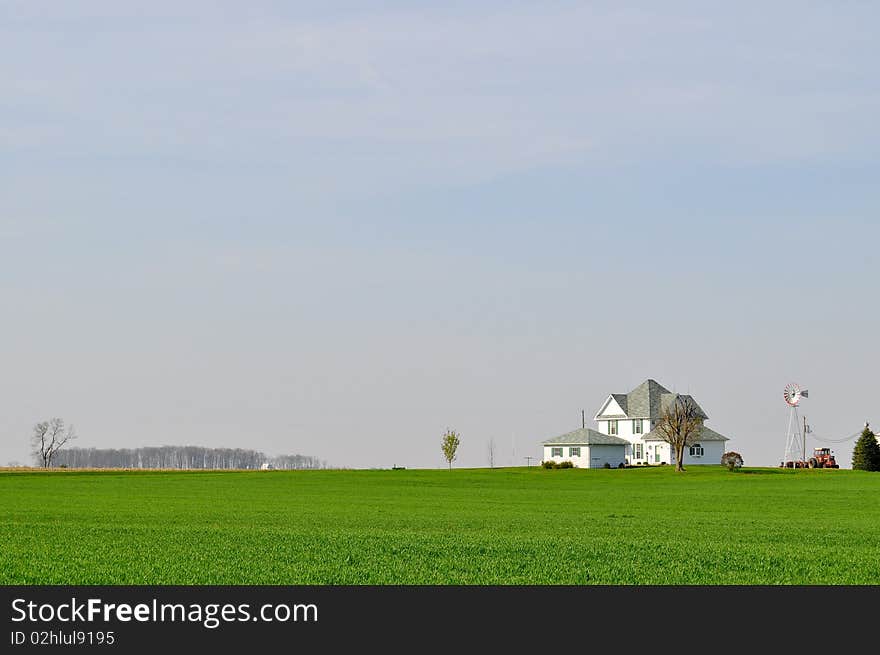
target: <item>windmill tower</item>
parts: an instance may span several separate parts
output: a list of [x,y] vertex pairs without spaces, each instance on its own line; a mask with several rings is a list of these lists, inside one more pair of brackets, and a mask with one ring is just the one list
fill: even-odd
[[802,390],[797,384],[791,383],[786,386],[784,392],[784,398],[790,409],[790,413],[786,441],[785,453],[782,462],[782,466],[794,468],[807,465],[803,462],[802,447],[801,443],[803,436],[801,432],[800,423],[797,409],[801,398],[808,398],[808,390]]

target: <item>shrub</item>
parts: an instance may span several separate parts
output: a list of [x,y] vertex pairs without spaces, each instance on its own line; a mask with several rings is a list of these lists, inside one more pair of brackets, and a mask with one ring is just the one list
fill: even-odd
[[620,462],[617,467],[618,469],[622,469],[626,467],[625,466],[623,462]]
[[603,468],[608,469],[612,468],[611,467],[610,463],[606,462],[603,464]]
[[867,424],[864,429],[854,448],[852,459],[852,468],[855,470],[880,471],[880,446],[877,441],[876,437]]
[[570,461],[555,462],[551,460],[541,462],[541,466],[546,469],[565,469],[574,467],[573,463]]
[[743,466],[743,459],[739,453],[732,451],[730,451],[723,454],[721,460],[721,464],[727,467],[731,471],[732,471]]

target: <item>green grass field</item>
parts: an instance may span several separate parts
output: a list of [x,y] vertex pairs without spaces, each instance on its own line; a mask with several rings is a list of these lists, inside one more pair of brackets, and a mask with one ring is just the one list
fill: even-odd
[[549,470],[531,469],[462,470],[202,472],[0,472],[0,584],[876,584],[880,583],[880,474],[841,470],[746,469],[732,474],[719,467],[694,467],[678,475],[670,467],[618,470]]

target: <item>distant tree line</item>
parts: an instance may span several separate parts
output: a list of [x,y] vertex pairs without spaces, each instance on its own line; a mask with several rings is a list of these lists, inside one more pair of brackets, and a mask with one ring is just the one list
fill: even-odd
[[327,468],[327,463],[313,456],[295,455],[269,456],[259,451],[235,448],[211,448],[196,446],[161,446],[129,449],[66,448],[57,452],[52,461],[52,466],[69,468],[196,469],[260,469],[265,465],[282,470]]

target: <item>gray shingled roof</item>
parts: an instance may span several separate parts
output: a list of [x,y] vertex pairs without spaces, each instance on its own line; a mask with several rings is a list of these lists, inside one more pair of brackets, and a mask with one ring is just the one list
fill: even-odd
[[685,394],[678,394],[668,393],[661,395],[660,412],[665,411],[671,404],[676,395],[686,401],[688,400],[694,404],[699,414],[704,420],[709,418],[708,417],[693,397]]
[[709,419],[702,409],[690,395],[673,393],[652,379],[648,379],[627,394],[611,394],[612,398],[616,401],[623,411],[623,415],[602,414],[602,416],[613,418],[648,418],[654,420],[659,419],[663,410],[667,408],[676,395],[689,399],[697,406],[702,418]]
[[[714,441],[728,441],[728,438],[703,425],[702,427],[699,436],[693,440],[696,443]],[[643,441],[664,441],[665,439],[656,428],[643,436]]]
[[653,379],[649,379],[627,394],[627,413],[630,418],[648,418],[655,419],[659,418],[661,410],[661,395],[671,393]]
[[565,434],[543,441],[542,444],[561,444],[584,445],[629,445],[628,441],[622,438],[615,436],[603,434],[592,429],[588,428],[581,428]]

